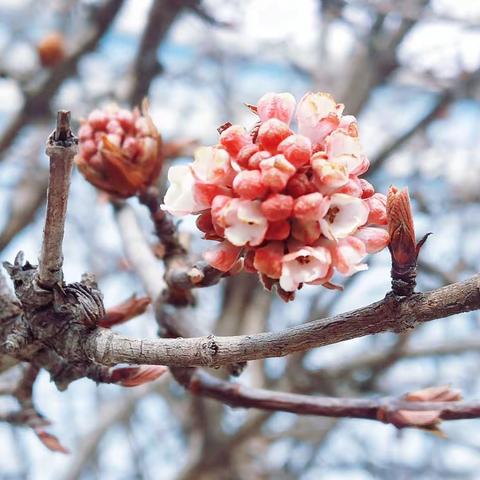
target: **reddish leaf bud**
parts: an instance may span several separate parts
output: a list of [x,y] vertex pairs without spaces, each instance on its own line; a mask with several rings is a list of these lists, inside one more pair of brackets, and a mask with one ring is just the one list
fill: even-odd
[[119,367],[112,370],[110,379],[110,383],[115,383],[125,387],[135,387],[155,380],[167,371],[167,367],[163,366],[149,365],[141,365],[143,366],[127,367]]
[[121,303],[108,309],[105,315],[98,323],[99,326],[106,328],[110,328],[115,325],[123,323],[131,319],[144,313],[152,300],[148,297],[143,297],[137,298],[135,294]]
[[[439,428],[441,421],[441,410],[422,410],[390,409],[387,407],[379,409],[377,416],[378,419],[386,423],[391,423],[399,429],[409,427],[419,428],[429,430],[443,437],[443,433]],[[431,387],[408,393],[401,399],[410,402],[423,402],[434,403],[453,402],[460,401],[462,398],[460,391],[452,389],[448,386],[441,386],[437,387]]]
[[387,198],[386,210],[387,214],[388,228],[390,239],[389,249],[392,257],[392,290],[396,295],[403,296],[412,294],[416,285],[416,264],[419,250],[427,238],[425,237],[417,244],[416,240],[412,213],[408,191],[408,188],[400,191],[393,185],[389,190]]
[[35,433],[44,446],[50,450],[50,451],[57,452],[69,455],[70,451],[62,445],[57,437],[40,427],[34,428],[33,429]]

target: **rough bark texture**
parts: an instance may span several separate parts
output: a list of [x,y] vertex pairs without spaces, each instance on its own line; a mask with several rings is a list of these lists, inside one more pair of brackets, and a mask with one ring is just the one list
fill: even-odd
[[105,365],[112,365],[124,362],[130,363],[161,364],[172,366],[217,366],[235,362],[264,358],[284,356],[291,353],[328,345],[355,338],[387,331],[401,332],[407,329],[414,328],[417,324],[480,308],[480,274],[469,279],[425,293],[400,298],[389,295],[383,300],[359,309],[329,318],[317,320],[281,331],[231,337],[218,337],[212,336],[184,339],[137,339],[127,338],[102,329],[96,330],[90,333],[84,344],[86,355]]

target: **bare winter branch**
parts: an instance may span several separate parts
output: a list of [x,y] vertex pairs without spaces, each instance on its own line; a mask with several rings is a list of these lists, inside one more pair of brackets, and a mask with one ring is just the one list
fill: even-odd
[[86,354],[100,363],[110,365],[125,362],[129,363],[160,364],[171,366],[216,366],[257,359],[284,356],[291,353],[332,344],[368,335],[389,331],[399,332],[414,327],[418,324],[480,308],[480,274],[469,279],[425,293],[419,293],[403,298],[397,298],[391,295],[380,301],[365,307],[332,317],[315,321],[280,331],[249,335],[229,337],[206,337],[183,339],[133,339],[117,335],[107,330],[97,330],[91,333],[85,344]]
[[77,151],[77,140],[70,130],[70,112],[64,111],[58,111],[56,130],[49,137],[46,150],[47,154],[50,158],[50,170],[49,185],[47,197],[47,207],[42,248],[39,265],[38,278],[40,284],[45,287],[51,287],[56,284],[60,284],[63,280],[62,267],[63,263],[62,246],[71,173],[73,165],[73,159]]

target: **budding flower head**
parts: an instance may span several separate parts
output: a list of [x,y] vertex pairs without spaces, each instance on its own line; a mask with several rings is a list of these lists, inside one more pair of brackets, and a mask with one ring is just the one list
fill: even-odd
[[137,107],[132,111],[112,106],[104,110],[95,110],[91,112],[87,119],[82,121],[79,131],[79,153],[75,160],[79,169],[86,179],[96,187],[116,197],[127,198],[142,192],[156,180],[160,172],[162,164],[162,145],[161,138],[148,112],[148,106],[145,100],[140,111]]
[[[360,143],[356,121],[353,116],[343,116],[343,106],[326,93],[308,93],[297,103],[290,93],[267,93],[255,105],[247,105],[259,118],[250,132],[240,125],[225,124],[220,128],[219,144],[198,149],[193,164],[172,166],[168,175],[171,183],[164,200],[163,208],[174,215],[200,214],[197,223],[205,238],[219,243],[205,254],[206,261],[219,270],[232,273],[242,264],[246,271],[258,273],[267,288],[274,286],[285,301],[293,298],[293,293],[305,284],[323,285],[328,288],[336,287],[330,282],[335,271],[346,276],[367,268],[364,260],[367,254],[380,251],[387,245],[389,238],[386,228],[386,196],[374,192],[373,186],[358,177],[367,171],[369,163]],[[294,117],[299,130],[294,132],[291,123]]]

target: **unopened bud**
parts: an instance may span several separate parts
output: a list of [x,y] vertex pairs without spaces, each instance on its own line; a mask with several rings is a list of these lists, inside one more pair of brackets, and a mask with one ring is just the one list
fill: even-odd
[[416,283],[416,269],[418,253],[428,235],[426,236],[417,244],[416,240],[412,213],[408,190],[406,188],[400,191],[395,186],[391,186],[388,193],[386,209],[387,213],[388,229],[390,240],[389,248],[392,260],[392,267],[391,271],[392,281],[392,290],[396,295],[403,296],[411,295],[415,289]]

